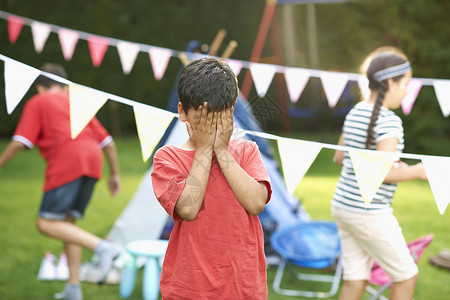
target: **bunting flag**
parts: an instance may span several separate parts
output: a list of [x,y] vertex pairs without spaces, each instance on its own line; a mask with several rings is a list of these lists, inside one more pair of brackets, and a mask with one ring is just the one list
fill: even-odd
[[[88,41],[92,62],[95,67],[99,67],[110,44],[117,46],[124,73],[128,74],[133,67],[138,52],[143,51],[149,52],[155,78],[161,80],[166,70],[168,62],[172,56],[181,57],[187,56],[189,60],[200,57],[199,53],[182,52],[175,50],[145,45],[145,50],[139,44],[96,35],[60,27],[0,11],[0,18],[7,20],[10,43],[15,43],[24,25],[32,26],[33,40],[35,48],[38,53],[42,51],[50,32],[57,31],[64,57],[67,61],[72,58],[77,43],[80,38]],[[252,70],[251,74],[255,82],[255,87],[259,97],[264,97],[271,83],[276,72],[285,74],[289,94],[291,101],[297,102],[308,79],[304,78],[297,83],[296,75],[289,75],[289,73],[301,73],[301,71],[308,71],[310,77],[321,77],[324,90],[329,105],[332,109],[339,100],[348,80],[357,81],[365,98],[368,94],[367,79],[362,75],[354,73],[341,73],[268,64],[263,64],[229,59],[230,66],[238,77],[242,67]],[[445,80],[429,78],[416,78],[423,85],[434,86],[444,117],[450,116],[450,101],[448,97],[448,90],[449,80]],[[414,94],[420,90],[417,83],[411,83],[410,91],[402,104],[403,113],[408,114],[415,100]],[[122,44],[135,44],[135,46],[126,47]]]
[[174,117],[174,114],[167,111],[146,105],[137,103],[136,102],[133,106],[138,134],[140,140],[143,160],[146,162],[153,152],[154,149],[165,132]]
[[255,86],[258,96],[261,98],[265,96],[270,85],[276,72],[276,69],[274,65],[262,64],[254,63],[250,63],[250,70]]
[[41,53],[51,31],[51,27],[50,25],[38,22],[32,22],[31,27],[33,37],[33,41],[35,49],[37,53]]
[[162,48],[152,47],[149,51],[149,55],[151,63],[153,70],[154,76],[156,80],[161,80],[166,70],[169,61],[172,55],[172,51],[167,49]]
[[394,162],[398,159],[399,155],[397,153],[357,150],[350,150],[349,154],[352,162],[356,177],[364,203],[370,203],[390,170]]
[[75,31],[66,29],[60,29],[58,32],[58,36],[64,57],[66,61],[68,61],[72,59],[76,45],[79,39],[79,33]]
[[24,24],[24,20],[22,18],[15,16],[10,15],[7,19],[8,31],[10,43],[14,45],[16,42],[19,35]]
[[406,96],[402,99],[401,106],[402,110],[405,115],[409,115],[410,111],[411,111],[419,92],[420,92],[422,86],[422,82],[419,80],[415,79],[411,79],[407,87],[407,92]]
[[[297,186],[308,170],[322,148],[320,144],[309,142],[281,139],[283,140],[278,140],[278,148],[282,165],[286,185],[289,193],[293,194]],[[298,159],[300,155],[302,159]]]
[[[249,134],[263,138],[277,140],[288,189],[292,193],[301,179],[323,147],[336,150],[349,151],[362,197],[365,203],[370,202],[389,171],[393,163],[398,157],[422,160],[439,212],[443,215],[450,201],[449,194],[446,190],[450,179],[450,157],[428,156],[414,154],[373,151],[306,141],[282,138],[271,134],[240,129],[236,128],[240,134]],[[72,137],[75,138],[95,115],[109,98],[118,102],[133,106],[144,160],[148,159],[164,132],[175,115],[167,111],[159,109],[130,100],[69,82],[65,79],[44,73],[43,76],[48,76],[57,81],[69,84],[71,124]],[[0,54],[0,60],[4,60],[5,68],[5,90],[8,113],[12,112],[35,79],[42,73],[38,70]],[[448,80],[442,80],[435,87],[447,96]],[[292,162],[296,160],[299,152],[305,158],[300,167],[292,167]]]
[[330,108],[334,108],[343,92],[343,91],[346,86],[349,79],[347,75],[341,73],[333,72],[322,72],[320,76],[324,91]]
[[310,72],[306,70],[297,68],[286,68],[284,72],[287,87],[290,98],[292,102],[296,103],[304,89],[310,77]]
[[434,79],[433,84],[438,101],[444,117],[448,117],[450,113],[450,80],[435,80]]
[[366,76],[359,76],[357,81],[360,89],[361,94],[363,99],[368,99],[370,95],[369,82]]
[[227,61],[230,67],[233,71],[235,73],[236,77],[238,76],[243,66],[242,62],[237,60],[228,59]]
[[124,74],[129,74],[131,71],[133,67],[138,54],[140,50],[139,46],[137,44],[119,41],[117,44],[117,48],[119,56],[123,71]]
[[450,195],[449,191],[450,183],[450,157],[443,157],[423,156],[422,161],[426,174],[428,178],[429,184],[433,194],[440,214],[443,215],[447,207],[450,202]]
[[[159,81],[163,76],[171,56],[182,57],[188,56],[189,60],[200,57],[199,53],[182,52],[175,50],[145,45],[145,49],[135,42],[136,47],[124,47],[118,45],[123,43],[134,44],[129,42],[82,32],[37,21],[0,11],[0,18],[7,20],[10,43],[15,44],[24,24],[32,27],[34,47],[38,53],[42,51],[50,32],[54,32],[57,30],[64,58],[69,61],[72,57],[77,43],[80,38],[88,41],[92,61],[95,68],[101,64],[109,45],[117,45],[119,53],[124,73],[130,72],[134,64],[137,46],[140,51],[149,51],[155,77]],[[262,64],[245,61],[229,59],[230,66],[237,76],[243,67],[252,70],[251,74],[255,82],[255,87],[259,96],[264,97],[271,83],[276,72],[286,74],[289,96],[293,102],[298,101],[302,91],[303,80],[296,83],[295,75],[289,75],[289,69],[297,69],[295,73],[300,73],[304,69],[278,65]],[[338,101],[348,81],[358,81],[363,96],[367,96],[369,92],[366,77],[359,74],[331,72],[311,69],[307,69],[311,77],[317,77],[321,78],[329,106],[333,108]],[[434,85],[437,97],[444,117],[450,116],[449,80],[426,78],[416,78],[423,85],[430,86]],[[413,83],[410,88],[412,92],[408,94],[402,105],[403,111],[408,114],[415,100],[414,93],[418,93],[418,83]]]
[[12,60],[5,60],[4,63],[5,95],[6,101],[7,113],[11,114],[30,88],[30,87],[39,75],[40,71],[29,66],[25,64]]
[[70,84],[69,87],[70,111],[70,117],[71,133],[72,139],[75,139],[92,119],[108,99],[108,97],[106,93],[79,85],[74,84]]
[[102,62],[109,45],[109,43],[108,39],[99,36],[91,35],[88,39],[88,44],[92,62],[94,67],[96,68],[100,66]]

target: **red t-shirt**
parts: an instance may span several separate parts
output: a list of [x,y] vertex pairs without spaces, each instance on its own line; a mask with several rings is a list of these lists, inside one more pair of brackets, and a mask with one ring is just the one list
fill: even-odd
[[[153,164],[152,181],[155,194],[159,202],[175,222],[164,261],[160,283],[161,292],[163,299],[267,299],[266,265],[264,251],[264,240],[262,228],[258,216],[251,215],[243,208],[234,195],[214,155],[205,196],[196,220],[189,222],[185,221],[176,214],[174,208],[183,189],[193,162],[195,151],[184,150],[173,146],[164,146],[155,153]],[[266,184],[268,191],[268,202],[271,195],[270,179],[262,161],[256,143],[247,141],[232,141],[229,146],[229,150],[238,163],[253,179]]]
[[47,161],[45,176],[44,191],[53,189],[77,179],[82,176],[87,176],[98,179],[101,175],[103,164],[103,158],[102,147],[106,146],[112,139],[108,133],[95,117],[80,134],[76,139],[71,139],[70,122],[70,107],[68,94],[62,91],[51,91],[35,95],[27,101],[12,140],[23,142],[29,148],[37,145],[43,158]]

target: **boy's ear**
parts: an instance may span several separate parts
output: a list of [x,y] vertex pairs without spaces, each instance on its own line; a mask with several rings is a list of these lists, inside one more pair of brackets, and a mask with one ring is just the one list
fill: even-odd
[[39,93],[43,93],[47,91],[47,90],[44,86],[40,84],[36,84],[36,88],[38,92]]
[[178,102],[177,110],[178,110],[179,117],[182,122],[185,122],[187,119],[186,114],[182,106],[181,102]]

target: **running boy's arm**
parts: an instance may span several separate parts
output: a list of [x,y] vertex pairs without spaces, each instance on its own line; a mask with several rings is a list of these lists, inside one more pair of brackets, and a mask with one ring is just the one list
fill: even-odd
[[110,175],[108,183],[108,185],[111,195],[114,196],[120,191],[120,180],[118,163],[116,147],[115,148],[115,143],[112,141],[106,145],[103,149],[104,152],[106,157],[109,164]]
[[[396,167],[392,167],[389,172],[385,178],[384,183],[395,183],[415,179],[419,179],[426,180],[427,178],[424,168],[421,162],[417,164],[409,166],[403,163]],[[382,151],[386,151],[395,152],[398,143],[398,139],[394,137],[389,138],[377,142],[376,150]]]
[[268,197],[268,191],[265,184],[257,181],[244,171],[228,150],[228,144],[233,131],[233,107],[220,112],[217,113],[217,131],[214,146],[214,150],[219,164],[224,175],[234,194],[239,202],[244,208],[248,212],[253,215],[257,215],[263,211]]
[[183,190],[175,206],[175,212],[183,219],[187,221],[192,221],[196,219],[204,198],[210,173],[214,141],[216,130],[216,120],[214,112],[208,112],[206,103],[198,109],[198,116],[193,125],[186,121],[188,133],[195,146],[195,153],[193,163],[189,173]]
[[9,161],[13,158],[22,150],[26,148],[26,146],[22,143],[18,141],[14,141],[9,142],[9,143],[5,149],[0,157],[0,169]]

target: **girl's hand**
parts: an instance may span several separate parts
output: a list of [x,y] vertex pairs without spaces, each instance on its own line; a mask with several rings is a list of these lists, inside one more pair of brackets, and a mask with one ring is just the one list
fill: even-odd
[[412,167],[416,169],[417,174],[417,178],[423,180],[428,180],[428,178],[426,174],[425,169],[422,163],[419,163],[413,166]]

